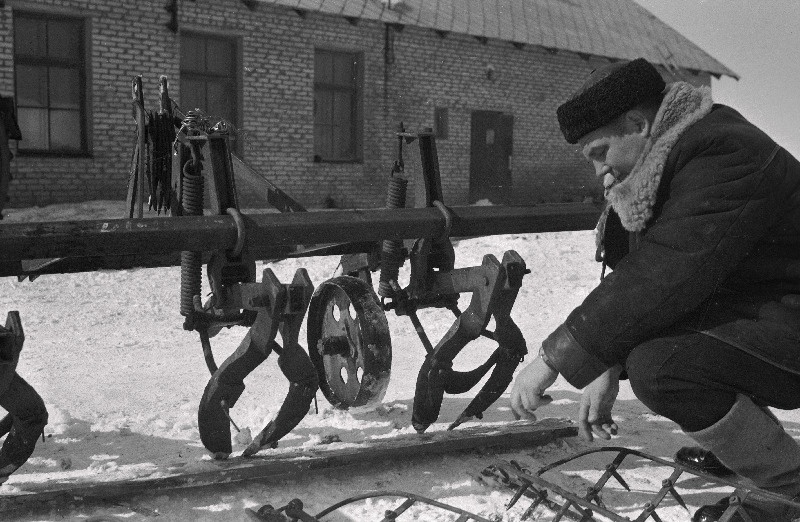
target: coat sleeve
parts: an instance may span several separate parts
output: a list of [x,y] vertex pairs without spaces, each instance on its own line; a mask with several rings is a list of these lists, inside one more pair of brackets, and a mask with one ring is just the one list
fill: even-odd
[[623,364],[633,348],[662,330],[690,316],[731,273],[776,220],[788,196],[781,188],[782,173],[768,167],[777,149],[774,145],[759,154],[735,137],[720,136],[696,146],[690,151],[674,149],[667,162],[658,199],[665,201],[642,236],[638,249],[628,254],[587,298],[543,344],[542,348],[549,360],[574,387],[582,388],[614,364]]

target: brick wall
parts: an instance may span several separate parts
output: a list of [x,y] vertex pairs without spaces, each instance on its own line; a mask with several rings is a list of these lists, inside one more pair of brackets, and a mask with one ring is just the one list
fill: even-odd
[[[237,37],[241,50],[241,150],[246,161],[307,207],[320,207],[328,199],[345,208],[384,206],[386,183],[396,152],[395,130],[401,120],[410,131],[433,126],[434,107],[449,107],[449,138],[437,143],[446,204],[467,204],[469,177],[470,120],[472,110],[500,111],[514,115],[513,203],[578,201],[599,193],[588,166],[562,138],[555,118],[555,109],[597,63],[569,53],[553,53],[530,45],[519,49],[510,43],[490,40],[484,44],[468,35],[445,35],[409,26],[394,34],[394,62],[387,66],[384,59],[385,26],[363,20],[354,25],[343,18],[310,12],[302,16],[290,9],[262,4],[254,13],[237,0],[180,1],[180,29]],[[124,198],[134,140],[130,87],[133,76],[143,75],[147,106],[156,107],[158,78],[163,74],[169,76],[171,93],[179,104],[179,37],[165,27],[164,0],[15,0],[0,11],[0,91],[13,93],[12,11],[42,11],[83,17],[87,19],[91,156],[83,158],[53,158],[17,155],[12,163],[11,206],[45,205],[59,202]],[[363,163],[352,164],[314,163],[313,158],[313,88],[314,50],[316,46],[359,51],[364,55],[363,112]],[[405,153],[410,176],[419,164],[415,148]],[[485,74],[490,65],[494,70],[492,80]]]

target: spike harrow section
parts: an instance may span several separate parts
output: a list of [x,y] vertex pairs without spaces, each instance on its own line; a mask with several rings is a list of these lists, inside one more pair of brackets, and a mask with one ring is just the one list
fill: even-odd
[[[535,510],[541,506],[556,514],[552,521],[569,520],[584,522],[600,520],[610,520],[616,522],[629,522],[662,521],[656,510],[668,495],[689,512],[686,503],[675,487],[680,477],[686,474],[698,477],[722,487],[730,487],[734,490],[729,499],[729,505],[718,522],[730,522],[734,520],[748,520],[749,516],[742,507],[748,497],[753,496],[800,508],[800,503],[783,496],[737,482],[720,478],[632,449],[621,447],[604,447],[581,452],[543,467],[534,473],[515,461],[494,463],[481,471],[480,478],[485,484],[513,489],[514,493],[506,506],[508,510],[524,497],[531,502],[519,520],[531,520]],[[673,469],[669,477],[663,480],[660,488],[651,495],[635,518],[625,517],[615,512],[602,500],[601,491],[612,479],[627,491],[632,490],[619,472],[626,458],[631,456]],[[570,491],[543,477],[548,472],[589,455],[602,452],[617,453],[599,478],[583,495]]]

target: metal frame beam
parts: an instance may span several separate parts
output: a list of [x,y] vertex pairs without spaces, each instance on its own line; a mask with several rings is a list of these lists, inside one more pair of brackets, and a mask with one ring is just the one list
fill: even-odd
[[[237,226],[231,216],[198,216],[194,217],[175,217],[23,223],[6,223],[0,226],[0,275],[22,274],[21,261],[48,258],[70,258],[71,268],[68,272],[80,271],[80,257],[86,261],[86,270],[94,270],[93,266],[105,259],[108,268],[122,269],[143,266],[162,266],[173,264],[176,257],[167,255],[179,251],[202,251],[225,250],[233,248],[237,240]],[[249,214],[244,215],[246,248],[255,259],[268,259],[292,246],[408,239],[441,236],[446,232],[448,218],[438,207],[418,208],[324,211],[320,212]],[[475,206],[454,207],[449,209],[450,235],[455,237],[593,229],[600,210],[590,205],[572,205],[535,207]]]

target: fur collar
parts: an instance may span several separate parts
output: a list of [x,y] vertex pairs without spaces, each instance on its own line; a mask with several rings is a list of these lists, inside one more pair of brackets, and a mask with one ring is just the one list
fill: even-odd
[[697,88],[685,82],[676,82],[668,85],[667,92],[653,123],[651,135],[642,154],[630,174],[622,181],[607,191],[606,198],[619,216],[625,229],[632,232],[642,231],[652,216],[658,187],[662,176],[665,161],[675,144],[686,129],[709,113],[712,106],[711,89],[705,86]]

